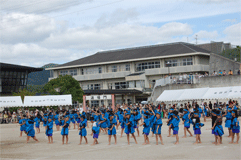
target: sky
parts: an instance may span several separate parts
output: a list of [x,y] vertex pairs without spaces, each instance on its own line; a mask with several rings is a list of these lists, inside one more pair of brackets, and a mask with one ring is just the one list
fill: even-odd
[[196,34],[198,44],[207,43],[211,41],[221,41],[235,45],[241,45],[241,0],[67,0],[20,0],[0,0],[0,62],[30,66],[35,67],[40,67],[46,64],[51,63],[61,64],[91,55],[101,51],[167,43],[180,42],[196,43]]

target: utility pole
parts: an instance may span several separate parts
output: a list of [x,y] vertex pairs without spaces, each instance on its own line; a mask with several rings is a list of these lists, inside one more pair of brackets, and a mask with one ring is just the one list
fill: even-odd
[[196,38],[196,43],[197,45],[198,36],[197,34],[195,40]]

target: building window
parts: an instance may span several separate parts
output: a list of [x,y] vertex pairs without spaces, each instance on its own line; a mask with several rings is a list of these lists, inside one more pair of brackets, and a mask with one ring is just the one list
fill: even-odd
[[144,71],[146,69],[160,68],[160,62],[158,61],[154,62],[152,62],[138,63],[136,65],[136,71]]
[[[54,76],[54,71],[52,70],[50,70],[50,78],[53,78]],[[22,73],[21,77],[25,76],[23,75]]]
[[165,61],[165,67],[174,67],[179,66],[178,60],[169,60]]
[[84,75],[84,69],[81,69],[81,74]]
[[115,85],[115,89],[124,89],[129,88],[129,82],[116,82]]
[[115,65],[113,66],[112,67],[112,72],[117,72],[117,66]]
[[99,107],[99,100],[92,100],[91,102],[91,106],[94,107]]
[[102,73],[102,67],[99,67],[99,73]]
[[73,76],[77,75],[77,69],[73,69],[75,70],[70,70],[69,73],[72,77]]
[[130,64],[128,64],[125,66],[126,70],[126,71],[130,71]]
[[193,65],[192,57],[188,58],[183,59],[183,66],[189,65]]
[[68,75],[68,71],[67,70],[65,71],[60,71],[60,75],[65,76],[63,75]]
[[112,87],[112,83],[108,83],[108,89],[112,89],[113,85]]
[[101,84],[88,84],[87,86],[83,86],[83,89],[92,90],[100,90],[101,88]]
[[85,74],[97,74],[102,73],[102,67],[98,67],[94,68],[87,68],[83,71],[85,71]]
[[100,84],[94,84],[94,90],[100,90],[101,89]]

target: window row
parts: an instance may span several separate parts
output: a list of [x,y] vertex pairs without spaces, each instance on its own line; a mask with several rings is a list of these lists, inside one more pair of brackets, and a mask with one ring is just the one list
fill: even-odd
[[72,69],[74,70],[64,70],[59,72],[59,74],[63,76],[68,75],[74,76],[77,75],[77,69]]
[[146,69],[160,68],[160,61],[155,61],[157,62],[152,62],[138,63],[136,65],[136,71],[144,71]]
[[84,90],[98,90],[102,89],[102,84],[88,84],[86,85],[85,85],[81,88]]
[[192,57],[188,57],[190,58],[177,59],[167,60],[165,62],[165,67],[171,67],[182,66],[193,65],[193,62]]
[[126,71],[130,71],[130,64],[125,64],[127,65],[116,65],[108,66],[107,72],[117,72]]

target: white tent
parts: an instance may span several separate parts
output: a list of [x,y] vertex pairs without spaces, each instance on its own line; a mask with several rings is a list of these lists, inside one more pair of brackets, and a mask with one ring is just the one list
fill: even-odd
[[156,101],[180,101],[191,100],[195,100],[210,99],[208,100],[215,99],[241,99],[241,86],[235,86],[233,87],[226,87],[208,88],[202,88],[190,89],[172,90],[166,90],[158,97]]
[[23,106],[23,104],[20,96],[4,96],[2,97],[1,95],[0,100],[0,108],[7,107],[19,107]]
[[185,89],[183,93],[179,96],[178,100],[180,101],[189,100],[199,100],[204,99],[201,97],[203,97],[205,93],[210,89],[208,88],[198,88],[194,89]]
[[231,90],[230,91],[232,92],[229,92],[228,97],[230,99],[234,99],[238,98],[236,99],[241,98],[241,86],[236,86],[231,88],[233,89]]
[[217,88],[210,88],[205,94],[202,98],[205,99],[227,99],[230,91],[232,91],[232,87],[219,87]]
[[157,99],[156,101],[177,101],[180,96],[185,90],[165,90]]
[[70,95],[48,95],[44,96],[25,96],[24,101],[24,106],[26,107],[43,106],[57,106],[72,105],[72,96]]

